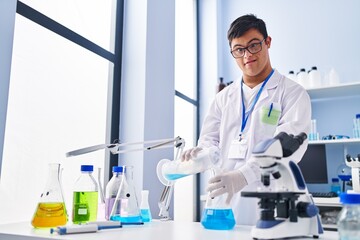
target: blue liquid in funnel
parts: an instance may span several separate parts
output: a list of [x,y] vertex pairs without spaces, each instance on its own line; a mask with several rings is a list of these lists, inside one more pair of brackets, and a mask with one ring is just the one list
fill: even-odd
[[206,229],[223,230],[228,230],[232,229],[235,225],[235,221],[232,209],[204,209],[201,221],[201,223]]
[[175,180],[183,177],[188,176],[188,174],[165,174],[166,179],[171,180]]

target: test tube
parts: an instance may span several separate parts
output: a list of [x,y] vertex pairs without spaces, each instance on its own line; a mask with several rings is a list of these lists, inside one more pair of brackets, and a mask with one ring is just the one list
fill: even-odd
[[353,134],[354,138],[360,138],[360,114],[356,114],[356,116],[353,120]]
[[319,140],[319,135],[317,131],[317,126],[316,119],[312,119],[311,122],[311,128],[309,136],[309,140]]

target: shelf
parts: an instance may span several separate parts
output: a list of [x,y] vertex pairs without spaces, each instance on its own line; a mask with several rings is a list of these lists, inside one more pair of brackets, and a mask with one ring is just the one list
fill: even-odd
[[317,100],[321,99],[339,97],[360,96],[360,82],[355,82],[357,83],[349,83],[338,85],[323,87],[322,87],[307,89],[307,91],[309,95],[312,100]]
[[326,144],[358,144],[360,143],[360,139],[356,138],[357,139],[353,138],[349,139],[344,139],[328,140],[321,140],[313,141],[309,141],[309,145]]
[[340,199],[339,197],[335,197],[333,198],[313,198],[314,201],[317,206],[321,206],[334,207],[341,207]]

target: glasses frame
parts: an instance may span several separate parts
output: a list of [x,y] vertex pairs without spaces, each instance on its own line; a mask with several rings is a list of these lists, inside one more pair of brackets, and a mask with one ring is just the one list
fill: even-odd
[[[245,50],[249,52],[251,54],[255,54],[261,51],[262,50],[262,46],[263,42],[267,39],[265,38],[259,42],[252,43],[248,46],[244,48],[236,48],[230,51],[231,54],[235,59],[242,58],[245,56]],[[232,52],[238,51],[243,49],[244,53],[242,56],[234,56],[234,53]],[[256,45],[260,45],[260,49],[259,50],[255,52],[251,52],[249,49],[258,46]]]

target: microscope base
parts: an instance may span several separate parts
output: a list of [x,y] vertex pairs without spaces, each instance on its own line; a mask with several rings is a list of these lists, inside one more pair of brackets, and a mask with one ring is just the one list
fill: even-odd
[[267,222],[259,219],[258,225],[252,228],[251,234],[252,238],[257,239],[278,239],[292,237],[311,236],[317,239],[323,232],[321,225],[319,226],[320,220],[318,216],[310,218],[299,218],[297,222],[291,222],[287,219],[272,227],[268,228],[260,228],[257,226],[265,224],[259,224],[260,221]]

